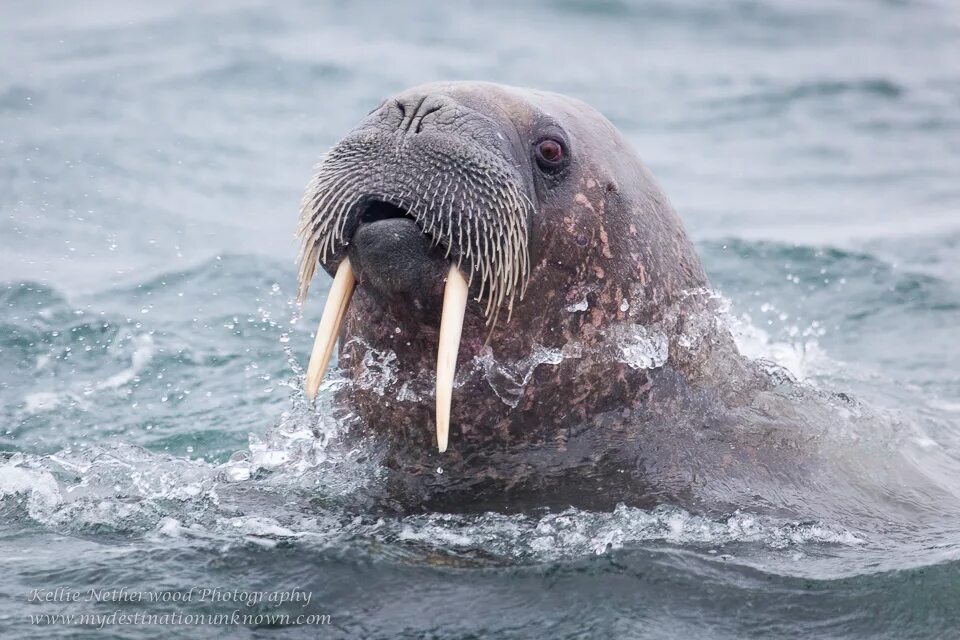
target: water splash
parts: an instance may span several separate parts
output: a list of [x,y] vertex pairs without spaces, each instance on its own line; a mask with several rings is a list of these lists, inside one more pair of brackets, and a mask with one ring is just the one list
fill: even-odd
[[[817,522],[779,521],[738,511],[726,517],[707,518],[668,505],[648,510],[620,505],[608,514],[571,508],[555,513],[511,515],[488,513],[479,515],[425,514],[394,518],[365,518],[334,506],[316,507],[304,490],[303,477],[323,475],[320,467],[335,461],[330,458],[307,465],[302,448],[290,441],[283,460],[263,455],[268,447],[251,446],[252,455],[244,461],[251,473],[236,477],[239,459],[217,465],[156,454],[134,447],[97,448],[45,457],[14,455],[0,465],[0,510],[9,518],[28,519],[54,530],[84,535],[107,530],[155,541],[172,537],[194,539],[200,543],[249,542],[270,547],[284,540],[329,547],[360,540],[401,547],[413,545],[443,552],[476,551],[501,558],[537,562],[578,557],[654,541],[699,548],[714,548],[739,542],[771,550],[797,549],[809,544],[861,545],[864,540],[851,531]],[[331,490],[331,485],[307,483],[310,490]],[[332,487],[334,494],[346,487]]]
[[647,370],[661,367],[667,362],[669,346],[669,339],[663,331],[657,328],[652,329],[638,324],[622,324],[616,325],[607,330],[607,340],[615,345],[616,350],[613,359],[618,362],[626,364],[635,370],[642,369]]
[[517,406],[536,369],[544,365],[557,365],[567,359],[593,357],[605,362],[626,364],[633,369],[654,369],[662,366],[667,362],[669,349],[669,338],[659,327],[649,327],[629,321],[613,325],[604,330],[599,340],[588,346],[576,340],[571,341],[558,348],[547,348],[540,344],[534,344],[527,355],[514,361],[495,357],[490,348],[485,348],[484,352],[473,360],[474,370],[480,371],[491,388],[506,405],[513,408]]
[[537,344],[532,347],[530,352],[525,358],[509,362],[496,359],[488,346],[481,355],[474,358],[473,365],[482,372],[490,387],[505,405],[516,408],[522,398],[524,390],[531,379],[536,368],[542,365],[558,365],[567,357],[580,357],[575,345],[567,345],[562,349],[549,349]]
[[427,545],[481,549],[509,557],[541,561],[595,554],[647,542],[665,542],[684,546],[715,547],[736,543],[746,543],[777,550],[798,547],[812,543],[859,545],[864,542],[859,536],[845,529],[827,526],[816,522],[781,522],[740,512],[714,519],[692,514],[678,507],[662,506],[649,510],[619,505],[610,513],[599,513],[571,508],[560,512],[534,516],[511,516],[489,513],[474,517],[436,514],[406,518],[401,523],[398,539],[416,541]]

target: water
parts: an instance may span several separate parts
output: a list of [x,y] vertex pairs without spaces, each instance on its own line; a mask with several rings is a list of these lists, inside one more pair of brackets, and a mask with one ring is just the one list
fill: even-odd
[[[301,369],[319,311],[317,297],[295,323],[293,233],[300,194],[320,153],[385,95],[420,82],[444,78],[485,79],[563,91],[597,105],[630,137],[683,216],[748,354],[777,361],[812,388],[847,393],[877,415],[881,446],[936,451],[943,466],[924,469],[960,493],[960,181],[960,14],[950,1],[573,2],[547,3],[256,3],[5,3],[0,15],[0,451],[0,635],[20,638],[93,637],[96,627],[32,626],[28,613],[329,613],[331,626],[111,625],[97,637],[589,638],[594,637],[951,637],[960,632],[960,524],[945,518],[869,530],[819,517],[782,521],[739,510],[706,517],[673,505],[599,513],[569,509],[510,515],[427,515],[390,519],[346,510],[340,502],[379,480],[376,460],[340,439],[344,427],[329,416],[330,381],[318,411],[308,410],[299,391]],[[185,593],[191,588],[311,594],[310,604],[199,600],[182,603],[28,603],[33,588]]]

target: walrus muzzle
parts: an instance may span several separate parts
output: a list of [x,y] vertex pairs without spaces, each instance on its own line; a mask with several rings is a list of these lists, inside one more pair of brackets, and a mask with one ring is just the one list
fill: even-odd
[[[480,117],[471,122],[469,109],[420,103],[417,118],[411,118],[400,103],[385,106],[333,148],[320,163],[303,199],[298,234],[303,240],[299,257],[299,300],[303,302],[318,263],[334,276],[308,367],[305,392],[312,401],[327,368],[359,276],[387,304],[419,304],[442,287],[436,387],[436,428],[439,451],[446,450],[453,382],[463,323],[470,295],[482,306],[487,325],[492,327],[505,306],[510,316],[515,299],[522,300],[530,269],[528,231],[534,207],[507,149],[477,143],[490,137],[463,132],[487,126]],[[456,129],[440,116],[445,108],[456,108]]]

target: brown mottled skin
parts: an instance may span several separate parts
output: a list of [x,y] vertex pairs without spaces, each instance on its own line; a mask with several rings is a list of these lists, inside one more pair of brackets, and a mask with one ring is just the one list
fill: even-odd
[[[960,518],[958,501],[931,471],[948,467],[899,441],[890,429],[900,427],[847,397],[797,385],[784,370],[742,357],[716,316],[702,265],[671,205],[629,144],[603,116],[582,102],[556,94],[483,83],[441,83],[419,86],[385,101],[347,135],[327,177],[358,179],[344,215],[344,238],[320,264],[330,274],[349,255],[359,282],[340,335],[339,366],[349,382],[336,393],[337,413],[355,425],[348,438],[370,437],[380,449],[386,479],[370,497],[388,510],[515,510],[535,506],[609,507],[619,502],[640,505],[667,502],[702,512],[740,509],[791,517],[816,517],[867,529],[897,521],[911,524],[927,510]],[[448,264],[460,262],[469,277],[469,261],[457,252],[471,224],[455,225],[460,209],[517,216],[496,206],[497,184],[523,190],[531,206],[525,211],[530,271],[525,297],[502,311],[492,333],[485,322],[484,300],[468,302],[453,397],[449,450],[438,454],[435,437],[434,392],[439,318]],[[624,327],[664,337],[657,361],[642,363],[618,355]],[[461,184],[465,175],[481,186],[444,204],[418,184]],[[564,163],[545,168],[539,144],[546,136],[565,144]],[[446,231],[438,236],[423,226],[432,218]],[[502,239],[493,234],[484,238],[494,249]],[[473,277],[471,295],[477,297],[480,277]],[[328,215],[317,203],[314,219]]]

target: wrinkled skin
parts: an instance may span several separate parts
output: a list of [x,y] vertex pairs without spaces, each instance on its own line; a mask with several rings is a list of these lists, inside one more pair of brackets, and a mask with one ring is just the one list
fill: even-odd
[[[339,366],[349,382],[337,395],[338,404],[357,419],[356,435],[368,435],[385,449],[386,489],[380,502],[401,509],[512,509],[551,504],[608,507],[620,501],[643,506],[666,500],[705,510],[736,508],[748,504],[775,513],[806,514],[811,487],[822,490],[827,471],[818,443],[835,399],[824,400],[803,420],[793,400],[775,390],[790,383],[772,378],[738,354],[728,333],[713,323],[705,273],[676,213],[632,148],[604,117],[587,105],[562,95],[482,83],[436,83],[413,88],[385,101],[344,138],[378,151],[359,154],[347,171],[374,183],[345,220],[345,242],[320,261],[331,276],[344,256],[350,257],[359,281],[340,337]],[[459,262],[469,277],[470,266],[455,242],[434,243],[421,224],[381,201],[400,203],[412,177],[472,167],[474,159],[505,182],[520,185],[531,206],[527,216],[529,270],[525,296],[514,301],[510,318],[505,301],[492,332],[487,324],[486,301],[469,301],[459,354],[448,452],[436,452],[434,393],[438,331],[444,281],[449,264]],[[621,328],[640,326],[665,336],[666,360],[639,366],[617,355]],[[537,144],[546,136],[564,143],[564,164],[544,168],[537,158]],[[847,488],[850,499],[836,505],[838,513],[863,503],[861,488]],[[473,194],[452,209],[491,205]],[[457,237],[456,222],[447,216],[448,239]],[[480,276],[472,279],[471,297],[479,296]],[[791,420],[779,420],[777,413],[791,413]]]

